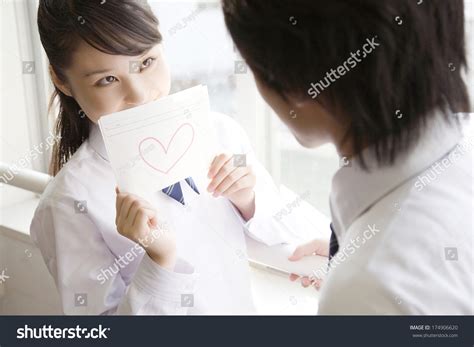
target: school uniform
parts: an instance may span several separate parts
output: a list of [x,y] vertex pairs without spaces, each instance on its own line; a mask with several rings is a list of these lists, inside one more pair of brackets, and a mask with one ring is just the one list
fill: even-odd
[[390,167],[377,168],[375,158],[366,150],[370,172],[366,172],[354,161],[351,165],[342,167],[333,178],[330,200],[333,235],[332,251],[333,255],[328,275],[321,290],[319,314],[410,314],[433,315],[472,315],[474,302],[473,273],[473,218],[474,214],[473,197],[473,133],[463,131],[467,127],[459,127],[452,123],[448,123],[439,112],[429,122],[419,141]]
[[286,224],[272,217],[279,200],[278,192],[266,170],[256,162],[246,135],[235,121],[224,115],[213,113],[212,117],[220,147],[232,153],[247,153],[247,165],[252,165],[257,175],[256,196],[256,211],[253,218],[246,223],[231,202],[222,197],[214,198],[206,190],[208,183],[207,172],[199,176],[192,175],[192,184],[184,180],[180,184],[185,205],[160,190],[153,193],[151,202],[176,236],[178,260],[173,271],[168,271],[152,261],[140,246],[119,234],[115,224],[116,206],[115,179],[98,126],[92,125],[89,137],[75,153],[47,187],[43,194],[31,224],[31,237],[40,249],[49,270],[54,278],[61,297],[63,309],[66,314],[240,314],[254,314],[244,233],[248,232],[256,240],[269,244],[281,243],[288,239]]

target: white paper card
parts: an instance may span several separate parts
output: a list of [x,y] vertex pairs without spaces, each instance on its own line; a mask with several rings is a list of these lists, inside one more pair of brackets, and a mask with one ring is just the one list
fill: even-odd
[[117,179],[118,185],[121,191],[132,193],[145,197],[195,174],[206,174],[216,150],[214,128],[211,122],[207,87],[197,86],[147,104],[108,115],[102,116],[99,120],[99,124],[109,158]]

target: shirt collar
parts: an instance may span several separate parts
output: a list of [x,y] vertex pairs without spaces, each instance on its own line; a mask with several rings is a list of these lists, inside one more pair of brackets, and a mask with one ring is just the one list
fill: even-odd
[[95,123],[91,123],[91,124],[88,141],[91,146],[95,152],[105,160],[109,162],[108,157],[103,138],[100,129],[99,125]]
[[333,177],[330,199],[330,205],[332,220],[336,235],[340,237],[359,216],[387,194],[408,180],[426,169],[456,146],[462,137],[462,129],[454,122],[448,122],[442,112],[437,112],[428,122],[422,137],[405,154],[401,155],[391,167],[376,168],[375,158],[369,147],[363,151],[368,167],[373,169],[369,172],[363,171],[359,164],[353,161],[351,166],[342,166]]

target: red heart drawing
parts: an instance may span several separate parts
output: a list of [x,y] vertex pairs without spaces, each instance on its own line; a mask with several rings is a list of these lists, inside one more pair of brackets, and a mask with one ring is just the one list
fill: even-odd
[[[138,148],[141,159],[149,166],[155,170],[164,174],[168,174],[184,156],[188,151],[192,144],[194,140],[194,133],[195,135],[194,129],[192,125],[188,123],[184,123],[176,130],[166,147],[162,143],[161,141],[154,137],[148,137],[140,141]],[[168,169],[161,169],[157,167],[153,164],[148,161],[144,156],[142,152],[142,149],[144,142],[149,141],[157,142],[163,150],[165,154],[167,154],[173,141],[178,134],[184,127],[190,127],[192,134],[189,144],[185,149],[172,164]]]

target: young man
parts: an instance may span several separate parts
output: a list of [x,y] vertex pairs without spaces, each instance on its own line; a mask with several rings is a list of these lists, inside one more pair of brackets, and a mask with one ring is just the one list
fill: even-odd
[[[258,0],[223,0],[225,20],[233,40],[254,74],[259,92],[304,147],[314,147],[327,142],[333,142],[344,164],[333,179],[330,203],[332,218],[331,264],[328,276],[323,283],[319,309],[319,314],[473,314],[472,249],[473,234],[472,137],[463,135],[460,120],[455,113],[469,111],[469,98],[461,72],[467,67],[464,34],[464,6],[462,0],[396,1],[385,0],[335,1],[308,0],[263,2]],[[318,239],[296,250],[293,260],[308,254],[328,252],[328,246]]]

